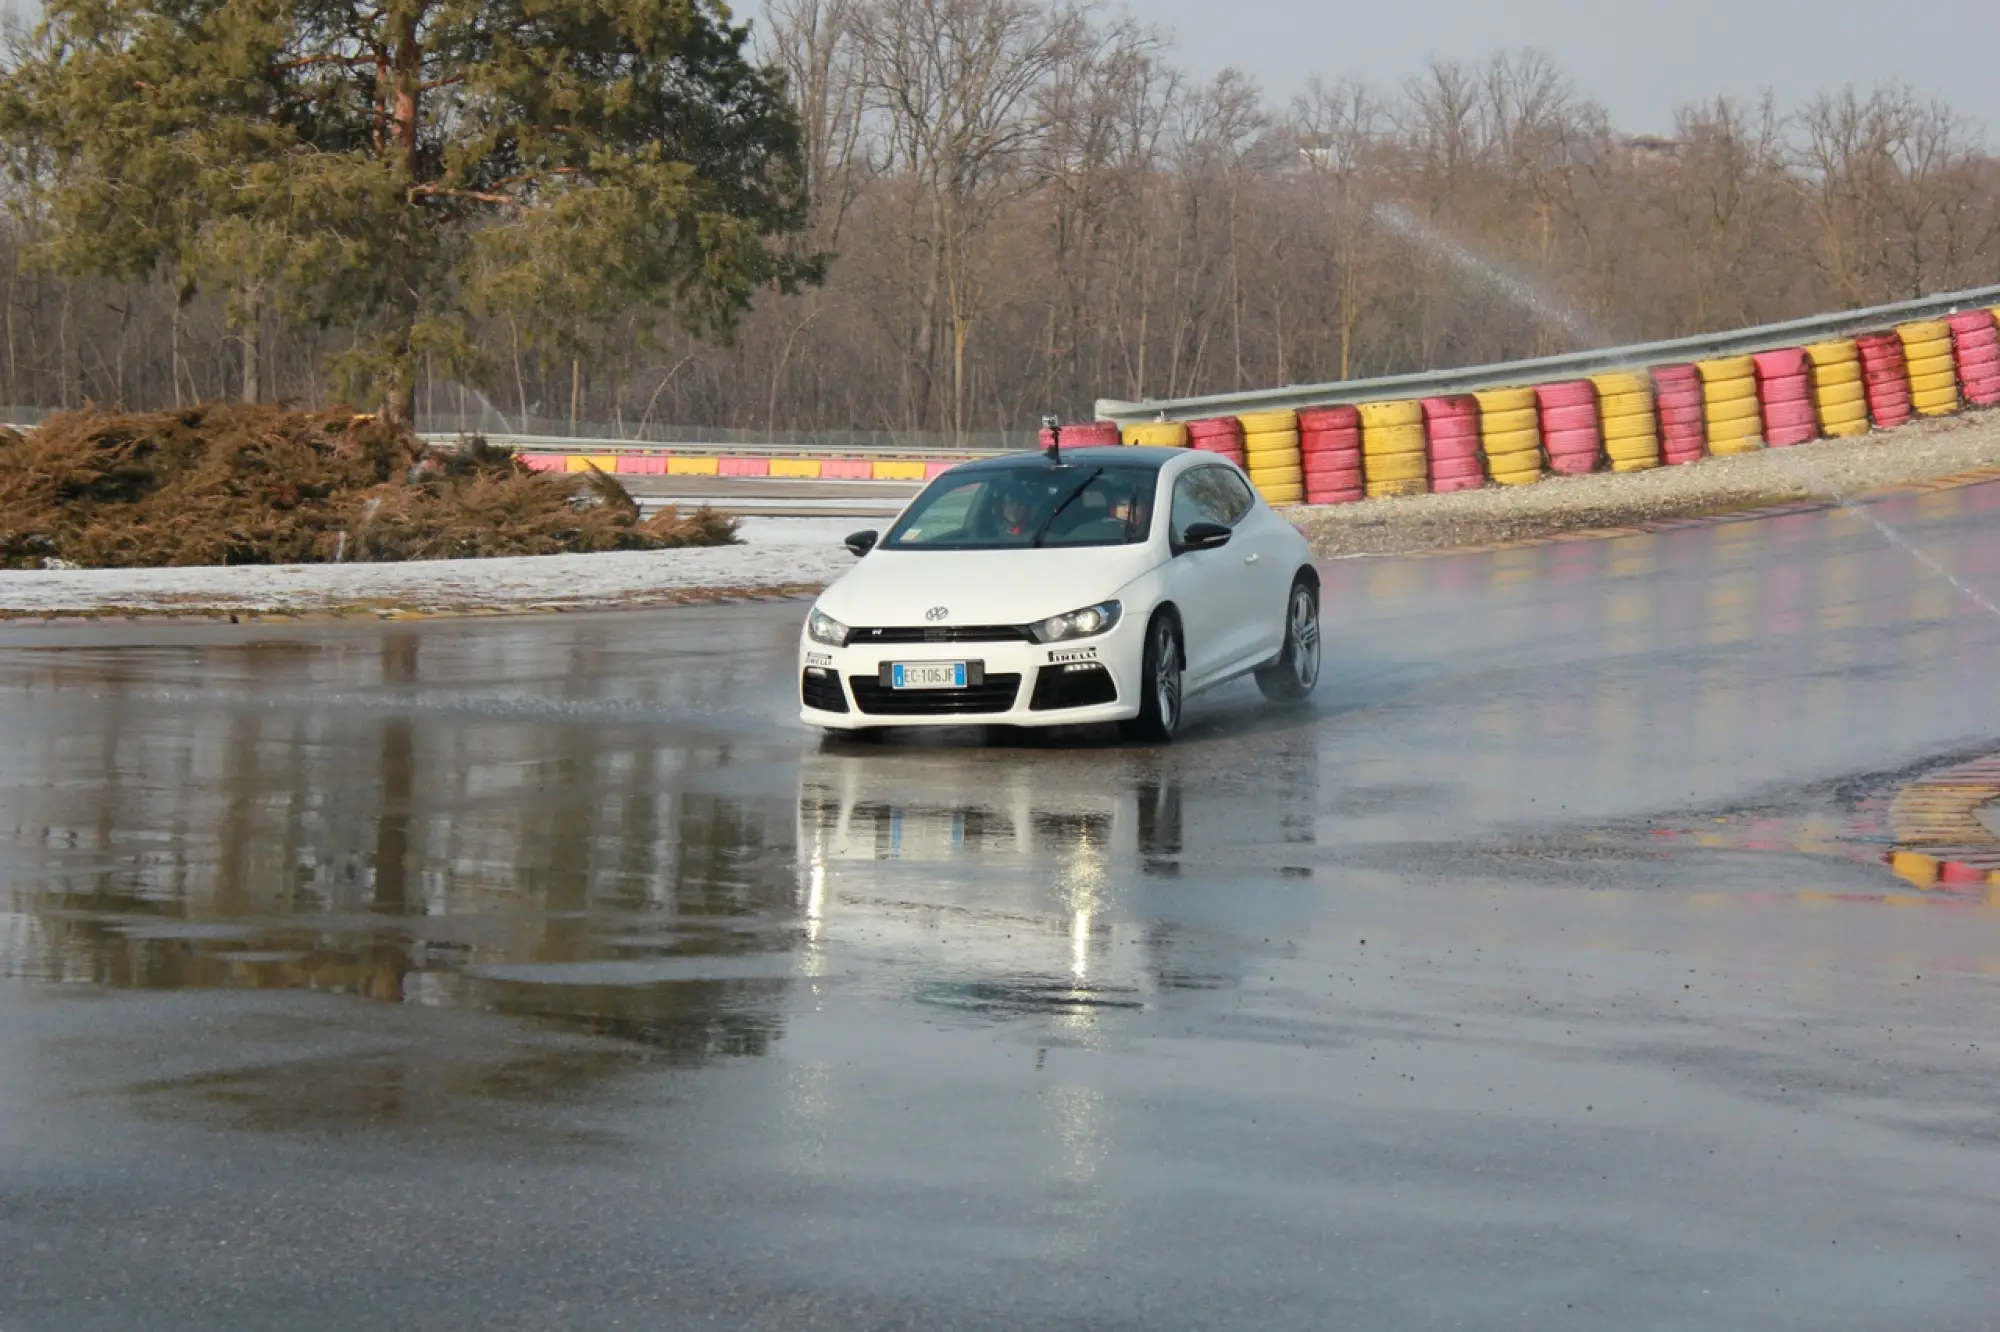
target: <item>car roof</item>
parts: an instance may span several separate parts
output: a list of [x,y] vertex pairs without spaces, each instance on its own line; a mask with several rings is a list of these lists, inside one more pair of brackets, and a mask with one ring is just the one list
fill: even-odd
[[[1091,445],[1061,448],[1060,455],[1063,465],[1116,465],[1129,469],[1159,471],[1178,459],[1190,456],[1191,449],[1156,446]],[[1010,453],[968,462],[953,468],[953,473],[1019,470],[1036,462],[1051,465],[1042,451]]]

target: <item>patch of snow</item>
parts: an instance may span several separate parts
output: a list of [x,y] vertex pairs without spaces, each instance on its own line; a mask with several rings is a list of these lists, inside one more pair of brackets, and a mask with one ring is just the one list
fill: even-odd
[[747,518],[742,523],[743,545],[663,551],[365,564],[78,570],[0,571],[0,609],[43,614],[124,608],[152,610],[315,611],[370,603],[414,610],[573,608],[614,605],[691,589],[726,589],[825,584],[854,564],[840,542],[861,523],[846,518]]

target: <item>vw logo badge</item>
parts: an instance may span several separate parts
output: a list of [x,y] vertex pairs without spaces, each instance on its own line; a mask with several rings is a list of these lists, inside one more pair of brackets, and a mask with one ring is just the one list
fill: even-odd
[[949,616],[948,607],[938,606],[929,609],[926,613],[926,619],[932,622],[939,622],[944,620]]

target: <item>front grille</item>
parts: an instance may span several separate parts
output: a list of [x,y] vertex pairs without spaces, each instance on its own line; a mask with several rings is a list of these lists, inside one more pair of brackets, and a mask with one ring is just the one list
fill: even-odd
[[837,675],[831,670],[821,667],[811,667],[804,671],[801,684],[801,698],[805,707],[827,712],[845,714],[851,710],[841,689]]
[[924,627],[885,627],[852,629],[848,641],[850,646],[881,644],[971,642],[1034,642],[1033,637],[1024,626],[928,626]]
[[988,674],[982,683],[962,689],[939,690],[895,690],[884,685],[878,676],[851,675],[848,680],[860,712],[872,715],[917,716],[992,714],[1012,710],[1017,699],[1022,677],[1018,674]]
[[1117,701],[1117,691],[1111,675],[1103,666],[1095,664],[1078,664],[1070,666],[1050,666],[1039,669],[1030,708],[1035,712],[1109,704]]

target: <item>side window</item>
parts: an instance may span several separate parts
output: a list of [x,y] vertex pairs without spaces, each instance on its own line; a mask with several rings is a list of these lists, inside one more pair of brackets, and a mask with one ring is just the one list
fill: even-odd
[[1240,475],[1226,468],[1212,468],[1219,476],[1219,486],[1231,496],[1231,510],[1225,521],[1233,527],[1245,517],[1254,506],[1254,497],[1248,485]]
[[1171,538],[1177,544],[1182,542],[1189,527],[1198,522],[1208,522],[1231,526],[1247,511],[1247,495],[1240,494],[1228,469],[1216,466],[1203,466],[1184,473],[1175,483],[1171,515]]

